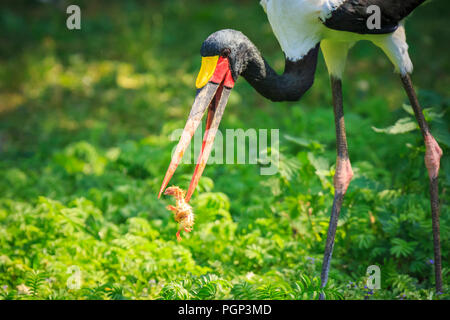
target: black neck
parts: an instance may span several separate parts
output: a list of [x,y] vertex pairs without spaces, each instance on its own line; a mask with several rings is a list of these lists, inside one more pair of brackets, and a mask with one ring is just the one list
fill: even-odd
[[308,52],[303,58],[297,61],[291,61],[287,59],[285,63],[285,70],[282,75],[278,75],[269,65],[254,46],[248,53],[246,69],[242,71],[242,75],[261,95],[273,101],[298,101],[303,95],[313,84],[316,67],[319,48],[319,42],[315,47]]

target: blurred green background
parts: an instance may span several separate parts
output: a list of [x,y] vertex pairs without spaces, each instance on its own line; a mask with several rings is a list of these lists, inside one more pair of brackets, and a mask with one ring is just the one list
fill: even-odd
[[[177,243],[175,236],[177,226],[166,207],[173,199],[156,199],[174,144],[169,135],[184,124],[195,94],[195,78],[200,66],[199,46],[210,33],[223,28],[234,28],[249,36],[276,71],[282,72],[285,58],[257,1],[170,1],[1,1],[0,15],[0,295],[6,299],[270,299],[314,299],[318,297],[320,268],[333,194],[332,180],[335,157],[335,133],[328,75],[321,55],[314,85],[299,103],[273,103],[261,97],[241,78],[235,85],[220,128],[280,129],[280,165],[276,176],[260,176],[258,165],[209,165],[191,202],[197,215],[194,230]],[[434,294],[432,234],[428,190],[428,178],[423,159],[425,149],[400,82],[386,56],[372,44],[363,41],[352,48],[343,83],[349,149],[355,176],[349,188],[339,224],[328,287],[324,290],[328,298],[363,299],[444,299],[449,296]],[[450,157],[449,106],[450,69],[448,55],[448,1],[436,0],[418,8],[405,24],[415,71],[412,77],[433,132],[444,151],[440,172],[441,234],[445,286],[448,290]],[[372,291],[364,288],[367,266],[375,264],[381,267],[383,289]],[[81,9],[81,30],[66,29],[66,6],[77,3]],[[181,165],[171,182],[186,189],[195,166]],[[67,284],[80,275],[81,283],[76,289]],[[77,266],[79,274],[68,272],[70,266]]]

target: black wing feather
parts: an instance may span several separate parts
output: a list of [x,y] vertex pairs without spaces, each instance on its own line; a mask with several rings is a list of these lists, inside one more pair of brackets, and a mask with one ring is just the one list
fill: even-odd
[[[347,31],[362,34],[384,34],[394,32],[398,27],[400,21],[409,15],[412,11],[426,0],[346,0],[343,4],[333,11],[331,16],[323,22],[328,28],[343,31]],[[381,14],[381,29],[369,29],[367,25],[367,20],[372,14],[367,13],[367,8],[372,5],[376,5],[380,8]]]

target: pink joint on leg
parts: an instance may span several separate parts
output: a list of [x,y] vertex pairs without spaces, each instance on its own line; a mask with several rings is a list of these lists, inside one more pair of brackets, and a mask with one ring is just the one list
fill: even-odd
[[335,192],[339,192],[340,193],[345,194],[352,178],[353,176],[353,172],[351,166],[350,160],[348,159],[343,159],[339,157],[337,159],[336,167],[336,171],[334,177],[334,182]]
[[427,133],[425,136],[426,153],[425,154],[425,163],[428,170],[429,175],[430,179],[437,178],[440,166],[440,159],[443,153],[437,142],[431,134]]

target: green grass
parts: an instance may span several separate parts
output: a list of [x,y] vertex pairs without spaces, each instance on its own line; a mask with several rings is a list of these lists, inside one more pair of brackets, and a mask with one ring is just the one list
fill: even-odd
[[[0,53],[0,295],[6,299],[302,299],[318,297],[321,262],[333,195],[332,179],[335,159],[335,138],[329,79],[321,56],[314,86],[299,103],[273,103],[260,97],[242,78],[236,84],[220,128],[279,128],[281,161],[277,176],[261,176],[257,165],[208,165],[192,200],[197,219],[193,232],[176,241],[177,226],[166,207],[173,199],[156,199],[175,142],[169,139],[170,132],[183,126],[195,94],[195,77],[200,65],[199,48],[205,37],[222,27],[243,30],[278,71],[282,72],[284,58],[258,1],[174,1],[82,2],[82,31],[67,31],[65,9],[33,1],[12,1],[3,3],[0,9],[1,46]],[[402,86],[387,58],[371,43],[361,42],[352,49],[343,84],[349,147],[355,178],[350,185],[339,224],[328,286],[324,291],[329,298],[362,299],[446,299],[448,295],[434,295],[432,233],[423,141],[417,129],[393,136],[371,129],[389,127],[402,118],[411,118]],[[450,39],[446,17],[449,12],[445,1],[439,0],[419,8],[406,24],[412,59],[415,65],[414,81],[431,127],[444,151],[440,176],[441,234],[445,287],[448,291],[450,158],[449,113],[450,66],[445,46]],[[375,264],[381,266],[381,288],[372,295],[364,288],[367,267]],[[186,188],[195,166],[181,165],[171,182]],[[70,266],[81,272],[81,289],[72,288],[73,276]]]

